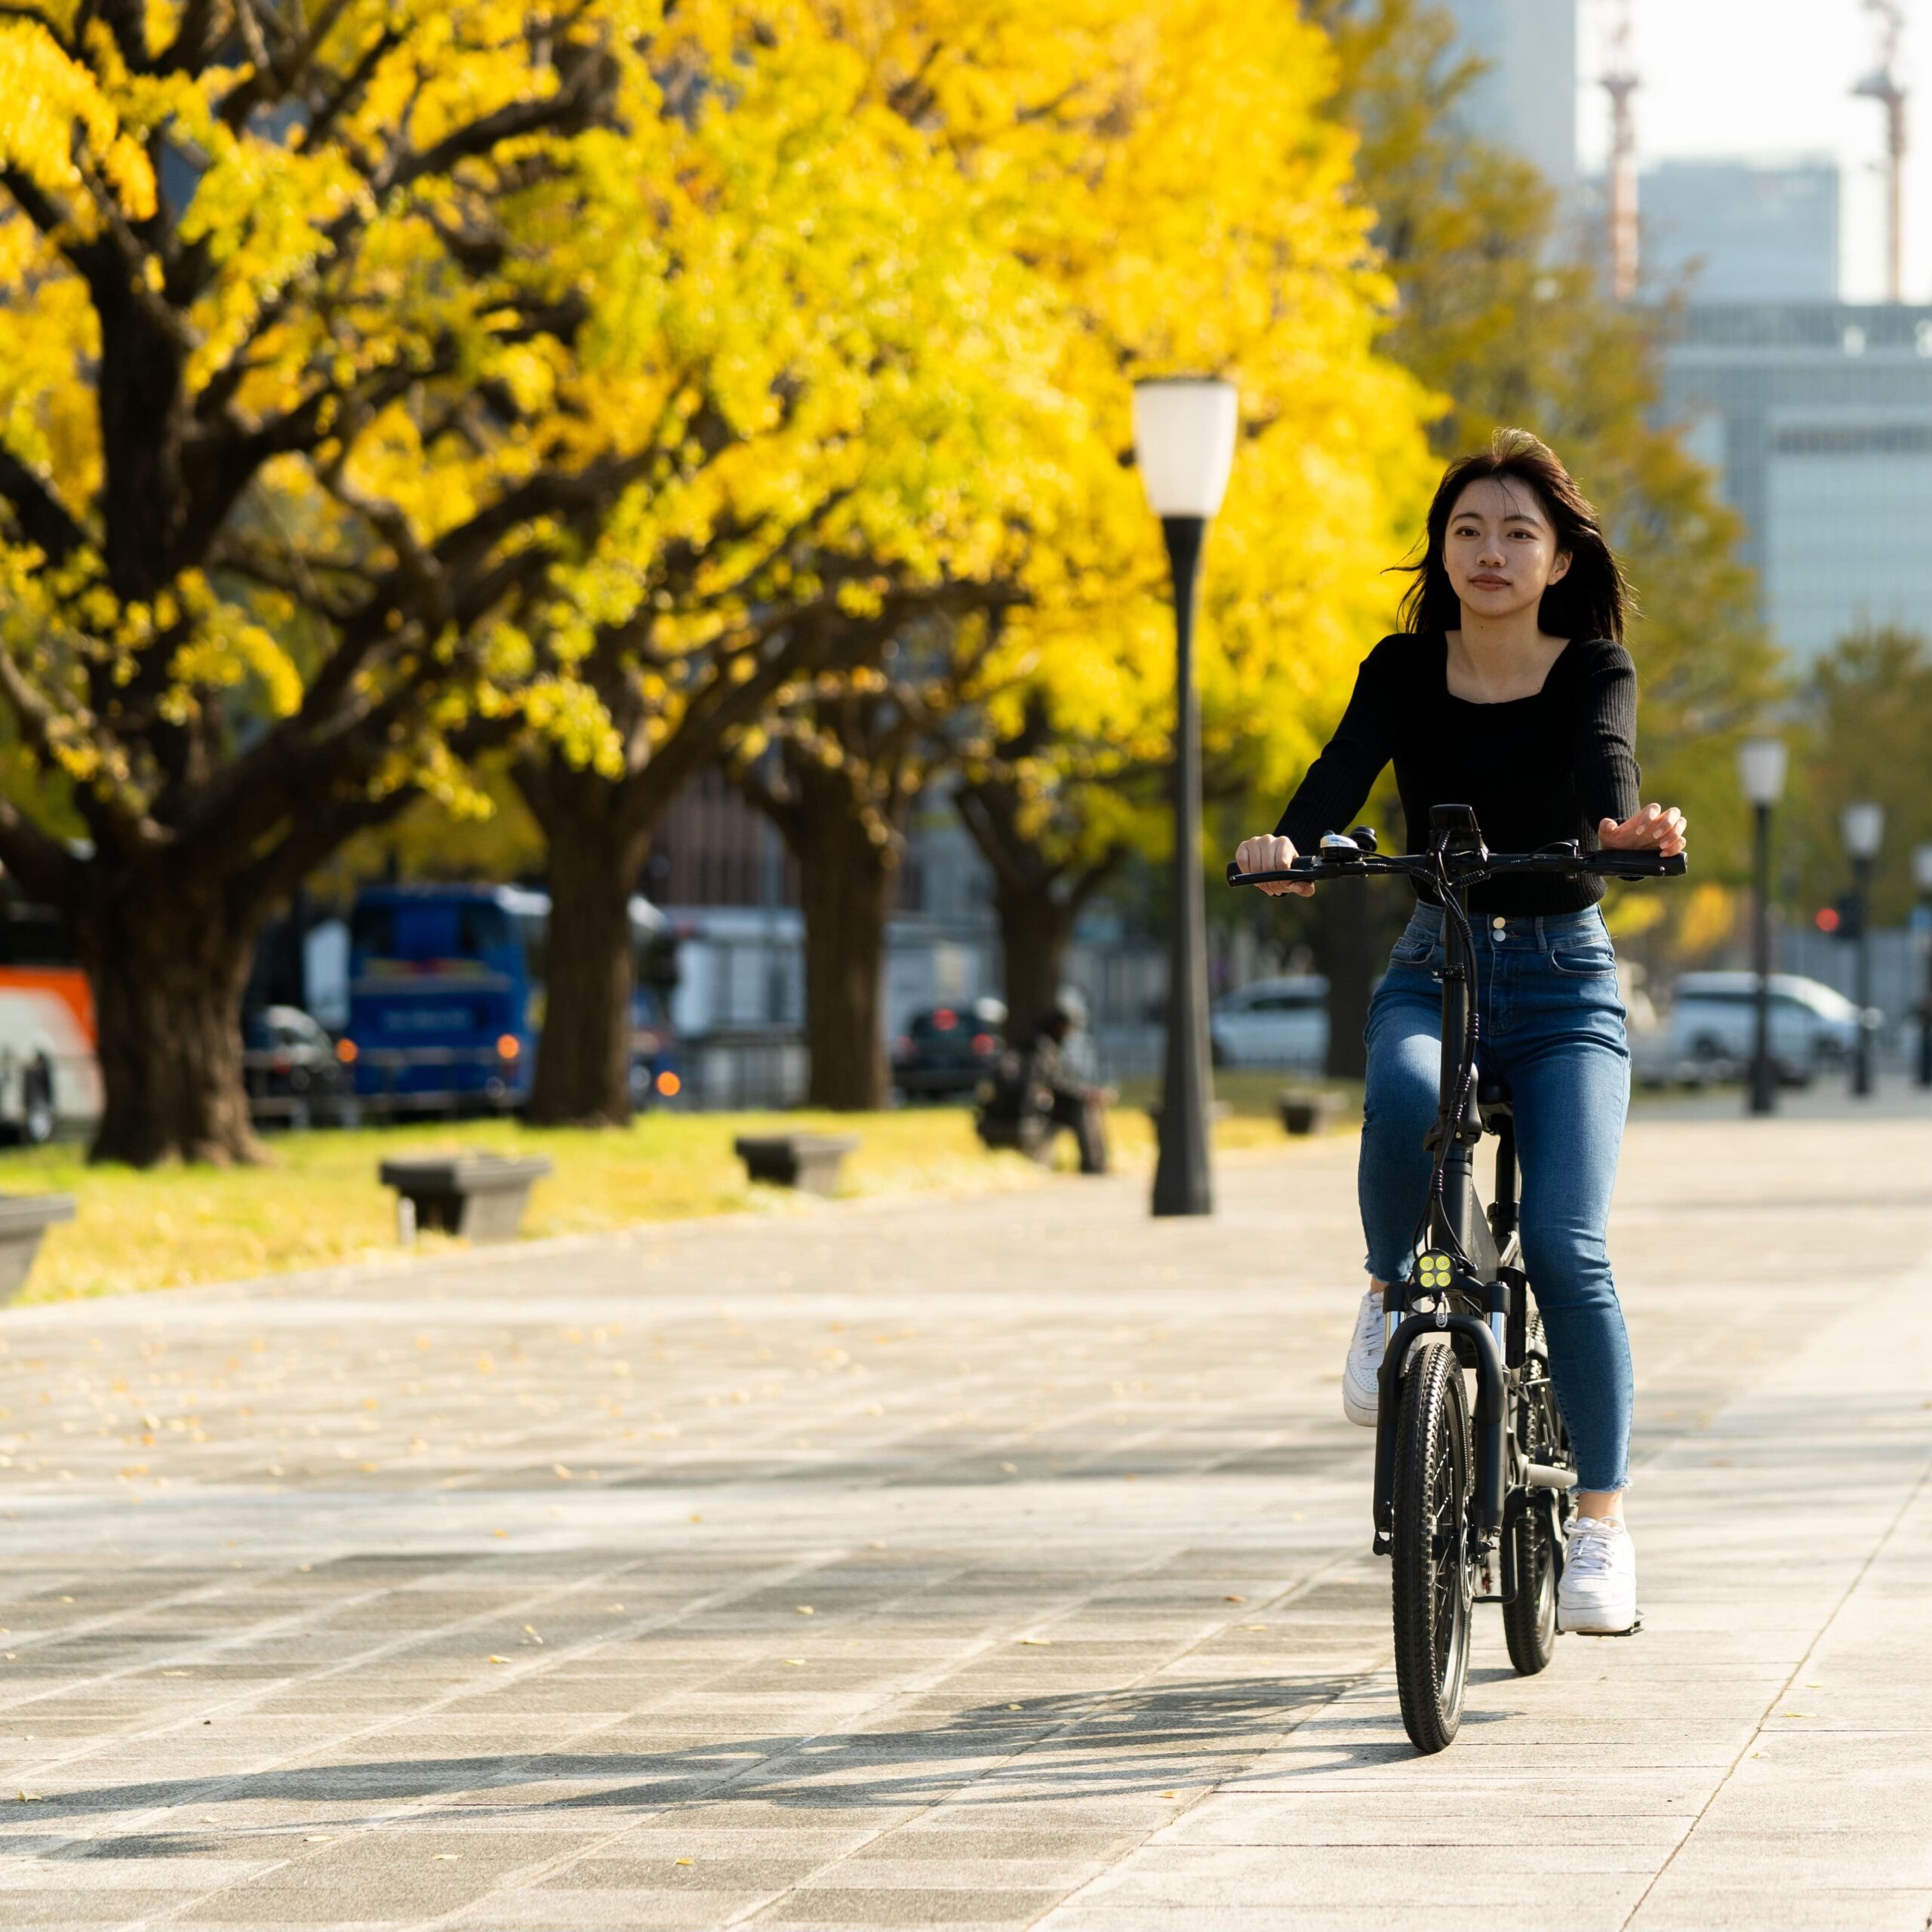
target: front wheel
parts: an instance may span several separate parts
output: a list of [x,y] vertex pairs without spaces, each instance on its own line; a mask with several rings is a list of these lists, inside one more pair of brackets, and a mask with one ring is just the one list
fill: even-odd
[[1414,1353],[1402,1385],[1392,1490],[1392,1592],[1397,1679],[1404,1727],[1419,1751],[1440,1752],[1454,1740],[1460,1725],[1466,1681],[1474,1590],[1474,1549],[1469,1517],[1472,1481],[1469,1418],[1462,1372],[1451,1347],[1426,1343]]

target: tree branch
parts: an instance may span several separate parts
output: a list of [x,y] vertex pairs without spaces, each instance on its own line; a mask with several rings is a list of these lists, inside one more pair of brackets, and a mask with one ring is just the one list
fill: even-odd
[[325,97],[311,117],[307,138],[311,149],[332,135],[334,123],[354,105],[383,60],[402,43],[404,35],[400,28],[389,25],[372,41],[347,73],[340,76],[333,91]]
[[146,33],[146,8],[143,0],[94,0],[94,4],[82,12],[97,12],[108,26],[123,57],[134,72],[143,72],[151,70],[152,60]]
[[[24,741],[43,771],[51,774],[63,771],[57,743],[60,715],[54,704],[28,680],[10,652],[0,648],[0,697],[13,712]],[[105,783],[78,780],[75,787],[77,798],[91,824],[112,832],[119,842],[129,845],[150,839],[158,830],[144,807],[122,780]],[[102,720],[89,720],[88,734],[97,748],[108,735]]]
[[378,798],[339,799],[313,806],[290,822],[281,835],[230,878],[225,891],[228,903],[238,912],[244,913],[284,900],[324,860],[355,833],[390,823],[423,795],[414,786],[405,786]]
[[71,912],[79,900],[85,878],[83,865],[62,841],[51,836],[26,816],[11,801],[0,796],[0,862],[33,900]]
[[3,445],[0,445],[0,497],[4,498],[23,537],[40,549],[50,563],[58,565],[87,542],[86,534],[78,521],[54,494],[53,488]]
[[61,205],[21,170],[8,166],[0,169],[0,183],[43,237],[54,241],[70,261],[73,260],[63,242],[71,229],[71,220]]
[[[302,32],[291,27],[257,0],[230,0],[235,24],[249,54],[252,71],[226,94],[214,111],[230,130],[238,132],[257,108],[280,101],[294,92],[312,66],[318,49],[344,11],[348,0],[325,0],[315,21]],[[269,49],[263,24],[273,29],[280,43],[278,49]],[[387,27],[378,39],[394,45],[400,35]],[[311,152],[315,146],[318,133],[312,123],[308,134]]]

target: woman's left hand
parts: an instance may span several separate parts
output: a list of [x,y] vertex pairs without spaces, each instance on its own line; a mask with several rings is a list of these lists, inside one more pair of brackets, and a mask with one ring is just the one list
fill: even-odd
[[1603,849],[1641,851],[1654,851],[1666,857],[1683,854],[1687,846],[1687,822],[1681,810],[1653,803],[1645,805],[1620,824],[1607,817],[1601,820],[1598,830],[1598,844]]

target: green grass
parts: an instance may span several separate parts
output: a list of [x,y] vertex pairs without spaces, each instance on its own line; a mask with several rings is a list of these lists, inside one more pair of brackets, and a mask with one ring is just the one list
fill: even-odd
[[[1359,1115],[1361,1103],[1362,1084],[1260,1069],[1220,1067],[1213,1070],[1212,1084],[1215,1100],[1228,1106],[1233,1120],[1278,1120],[1278,1098],[1284,1091],[1327,1092],[1338,1096],[1343,1118]],[[1158,1076],[1123,1081],[1119,1088],[1120,1106],[1143,1111],[1156,1099],[1161,1084]]]
[[[78,1146],[0,1152],[0,1193],[72,1192],[78,1217],[50,1230],[22,1300],[37,1302],[181,1286],[336,1265],[396,1253],[393,1195],[376,1180],[379,1162],[405,1152],[457,1148],[546,1154],[556,1171],[534,1189],[525,1232],[534,1237],[605,1232],[641,1223],[745,1211],[798,1211],[798,1196],[746,1183],[731,1143],[741,1133],[796,1129],[858,1133],[863,1144],[847,1164],[848,1192],[859,1195],[1005,1190],[1041,1186],[1049,1177],[1014,1153],[989,1154],[980,1146],[966,1109],[934,1107],[863,1115],[651,1113],[622,1131],[537,1130],[506,1120],[278,1134],[269,1140],[269,1164],[244,1168],[90,1167]],[[1124,1106],[1110,1112],[1109,1134],[1123,1166],[1141,1167],[1151,1161],[1152,1131],[1144,1114]],[[1217,1140],[1224,1147],[1275,1143],[1280,1130],[1257,1116],[1223,1121]],[[447,1238],[425,1235],[424,1248],[446,1244]]]

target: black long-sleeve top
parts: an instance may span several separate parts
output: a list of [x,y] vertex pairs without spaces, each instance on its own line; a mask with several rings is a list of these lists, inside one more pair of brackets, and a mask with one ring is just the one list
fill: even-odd
[[[1463,700],[1448,691],[1447,638],[1439,632],[1386,636],[1361,664],[1352,695],[1337,730],[1300,784],[1275,829],[1303,853],[1314,853],[1323,833],[1350,829],[1383,768],[1393,759],[1406,823],[1407,851],[1426,850],[1432,807],[1451,802],[1472,806],[1487,847],[1496,851],[1531,851],[1559,840],[1578,839],[1585,851],[1596,849],[1596,826],[1605,816],[1621,822],[1638,809],[1639,772],[1634,749],[1637,682],[1632,660],[1621,645],[1604,639],[1574,639],[1558,657],[1538,694],[1498,703]],[[1603,895],[1598,878],[1522,876],[1488,881],[1472,891],[1471,908],[1486,913],[1527,916],[1583,910]],[[1418,897],[1433,901],[1433,891],[1419,886]]]

